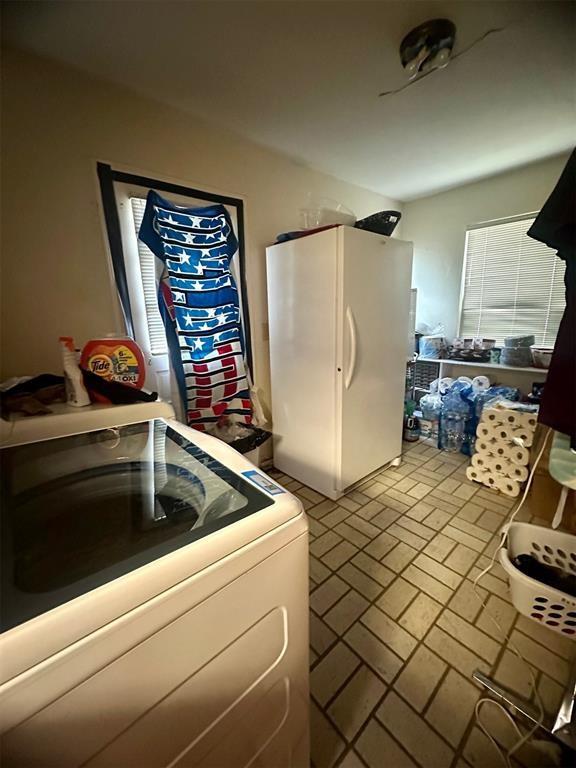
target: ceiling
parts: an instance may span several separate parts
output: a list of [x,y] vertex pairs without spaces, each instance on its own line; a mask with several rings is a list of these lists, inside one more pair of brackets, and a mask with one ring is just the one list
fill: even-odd
[[[100,1],[83,0],[72,2],[3,2],[4,34],[7,43],[60,61],[202,117],[285,154],[302,163],[402,201],[452,187],[567,150],[574,144],[575,106],[575,4],[571,2],[483,2],[479,0],[452,2],[403,1],[395,2],[278,2]],[[456,54],[495,26],[505,30],[491,35],[449,65],[398,94],[378,99],[379,92],[402,86],[406,81],[398,56],[399,41],[413,26],[433,17],[449,17],[457,26]]]

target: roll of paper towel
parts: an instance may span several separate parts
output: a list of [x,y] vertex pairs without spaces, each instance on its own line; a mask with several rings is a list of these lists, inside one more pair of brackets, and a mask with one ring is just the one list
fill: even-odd
[[508,454],[511,450],[511,446],[503,440],[495,440],[491,446],[490,451],[491,456],[498,458],[509,458]]
[[492,433],[492,437],[497,440],[508,442],[512,440],[513,429],[506,425],[491,426]]
[[536,414],[510,407],[508,408],[495,406],[484,409],[476,431],[475,453],[472,457],[471,464],[465,472],[468,479],[476,481],[512,497],[516,497],[520,493],[521,485],[528,478],[529,448],[532,444],[537,418]]
[[524,466],[528,464],[529,460],[530,454],[527,448],[519,446],[513,445],[508,448],[507,458],[509,458],[511,462],[515,464]]
[[509,467],[511,466],[511,462],[506,458],[501,458],[487,457],[485,463],[486,468],[490,471],[496,474],[507,475]]
[[497,440],[490,446],[490,455],[495,458],[506,459],[510,460],[512,463],[520,465],[528,465],[530,455],[528,449],[520,446],[517,446],[506,441]]
[[483,477],[482,482],[486,485],[493,488],[498,488],[498,482],[502,478],[494,473],[490,472],[486,472]]
[[484,470],[487,469],[490,458],[487,454],[479,453],[475,453],[472,457],[471,462],[472,466],[478,469]]
[[521,414],[514,410],[510,409],[506,409],[502,411],[502,424],[511,428],[521,426],[520,418]]
[[529,473],[527,467],[510,462],[508,472],[507,474],[512,478],[517,480],[519,482],[523,482],[527,480]]
[[482,439],[480,438],[476,440],[476,451],[489,455],[491,455],[493,449],[496,442],[494,439]]
[[485,470],[474,466],[468,466],[466,469],[466,476],[469,480],[478,482],[483,483],[485,475],[487,474]]
[[518,496],[520,492],[520,486],[518,481],[514,479],[510,478],[502,478],[497,481],[496,486],[501,492],[509,496],[514,497]]
[[490,381],[486,376],[480,375],[473,378],[471,383],[474,390],[481,392],[486,391],[490,386]]
[[489,440],[494,439],[496,426],[490,423],[486,423],[480,422],[477,427],[476,432],[477,437],[481,438],[485,440]]
[[485,408],[482,412],[482,422],[486,424],[499,425],[503,424],[503,411],[496,408]]
[[537,414],[513,409],[506,409],[502,411],[502,423],[511,428],[525,428],[534,431],[537,424]]
[[531,429],[524,427],[519,427],[512,430],[511,434],[511,438],[513,441],[520,440],[525,447],[531,447],[533,440],[533,432]]
[[538,418],[537,414],[533,413],[522,412],[518,412],[517,417],[517,427],[527,429],[533,432],[536,429]]

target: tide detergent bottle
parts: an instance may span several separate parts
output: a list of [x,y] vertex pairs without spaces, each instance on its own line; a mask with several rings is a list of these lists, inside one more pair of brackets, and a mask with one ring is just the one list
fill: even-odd
[[[146,375],[144,358],[141,350],[137,343],[130,338],[109,337],[100,339],[94,339],[87,342],[82,351],[81,360],[81,367],[108,380],[116,382],[139,389],[143,387]],[[109,402],[102,396],[97,396],[98,400]]]

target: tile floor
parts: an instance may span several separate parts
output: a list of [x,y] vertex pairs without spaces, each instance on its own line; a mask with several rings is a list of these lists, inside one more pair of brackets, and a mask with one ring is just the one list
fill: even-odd
[[[497,533],[514,501],[465,479],[466,457],[443,453],[423,442],[405,445],[402,466],[384,471],[335,503],[277,471],[271,473],[302,500],[310,519],[311,748],[313,768],[413,768],[499,768],[503,763],[475,721],[474,707],[482,692],[470,677],[479,668],[527,699],[533,696],[529,675],[473,592],[473,579],[487,564],[498,542]],[[482,581],[480,591],[507,634],[531,665],[546,711],[556,712],[576,644],[519,615],[510,603],[504,570],[498,564]],[[499,743],[509,748],[518,738],[504,717],[493,705],[483,706],[483,720]],[[529,745],[518,752],[512,765],[548,765],[555,764]],[[527,505],[520,519],[536,521]]]

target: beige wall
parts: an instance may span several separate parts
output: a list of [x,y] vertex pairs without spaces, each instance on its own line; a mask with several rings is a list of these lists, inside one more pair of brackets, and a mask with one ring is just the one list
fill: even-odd
[[520,169],[404,204],[403,238],[414,241],[414,263],[413,284],[418,290],[417,322],[427,322],[430,326],[442,321],[449,336],[455,335],[458,329],[460,292],[466,228],[470,224],[539,210],[548,197],[560,175],[568,156],[564,155],[533,164]]
[[246,213],[247,275],[257,382],[269,403],[268,349],[264,338],[266,317],[265,247],[273,242],[277,233],[299,227],[299,208],[305,206],[307,193],[339,200],[361,217],[386,208],[399,208],[396,202],[297,164],[283,156],[253,144],[228,131],[235,126],[210,126],[191,116],[51,62],[10,50],[5,56],[3,94],[2,377],[60,370],[57,336],[72,333],[78,343],[109,332],[122,332],[103,231],[95,169],[98,160],[156,178],[168,178],[191,186],[245,198]]

